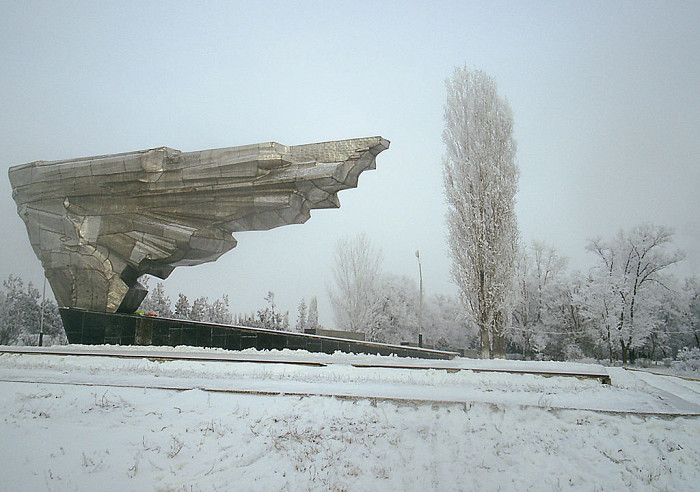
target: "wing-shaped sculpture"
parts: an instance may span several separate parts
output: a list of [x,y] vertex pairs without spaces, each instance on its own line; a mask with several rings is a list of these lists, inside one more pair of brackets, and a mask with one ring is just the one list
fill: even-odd
[[357,186],[359,173],[375,167],[376,156],[390,145],[381,136],[295,146],[268,143],[185,153],[166,147],[127,153],[50,162],[38,161],[9,168],[9,175],[19,215],[25,222],[33,249],[41,261],[59,305],[105,312],[134,311],[147,292],[136,280],[144,273],[166,278],[176,266],[198,264],[215,260],[237,245],[232,232],[265,229],[308,221],[311,209],[339,207],[337,191]]

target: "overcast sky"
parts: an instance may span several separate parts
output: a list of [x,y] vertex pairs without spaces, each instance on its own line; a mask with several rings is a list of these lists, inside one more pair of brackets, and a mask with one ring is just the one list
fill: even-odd
[[417,279],[416,248],[421,250],[426,293],[457,293],[449,277],[441,170],[444,82],[457,64],[482,69],[494,77],[513,110],[521,176],[516,206],[522,241],[546,240],[571,259],[570,267],[586,270],[594,259],[584,248],[589,237],[608,236],[644,221],[675,227],[675,244],[688,254],[679,276],[700,275],[700,2],[307,2],[111,2],[6,2],[0,3],[0,144],[3,175],[0,179],[1,235],[0,277],[15,273],[40,285],[44,276],[10,194],[7,167],[36,160],[54,160],[167,146],[189,151],[273,141],[289,145],[379,135],[391,140],[391,148],[378,156],[377,170],[362,174],[358,189],[340,192],[341,209],[315,211],[307,224],[237,234],[238,246],[215,263],[176,269],[164,286],[174,302],[179,291],[190,297],[229,295],[233,312],[251,312],[263,306],[267,290],[273,291],[281,308],[294,320],[299,299],[318,296],[322,324],[333,325],[326,294],[337,239],[363,232],[384,252],[386,271]]

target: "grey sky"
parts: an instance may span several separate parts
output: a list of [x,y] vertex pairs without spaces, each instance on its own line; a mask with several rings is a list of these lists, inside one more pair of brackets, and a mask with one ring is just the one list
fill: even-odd
[[191,297],[229,295],[234,313],[262,308],[267,290],[275,291],[279,306],[294,318],[299,299],[318,295],[322,324],[333,324],[324,286],[331,282],[332,248],[339,237],[365,232],[384,251],[386,271],[417,277],[415,250],[421,249],[426,293],[455,293],[449,277],[441,177],[444,82],[456,64],[480,69],[494,76],[513,109],[521,175],[516,207],[523,241],[547,240],[570,258],[572,268],[587,269],[593,259],[584,249],[588,237],[611,234],[645,220],[676,228],[676,244],[688,254],[680,276],[700,274],[700,39],[698,2],[457,2],[115,2],[106,8],[102,2],[3,2],[0,6],[0,144],[4,179],[0,179],[0,203],[3,219],[1,278],[13,272],[40,285],[43,275],[13,201],[5,170],[16,164],[168,146],[187,151],[273,141],[291,145],[381,134],[393,144],[378,157],[377,170],[362,174],[359,189],[340,192],[341,210],[315,211],[307,224],[268,231],[237,234],[238,247],[213,264],[177,269],[164,284],[172,299],[181,291]]

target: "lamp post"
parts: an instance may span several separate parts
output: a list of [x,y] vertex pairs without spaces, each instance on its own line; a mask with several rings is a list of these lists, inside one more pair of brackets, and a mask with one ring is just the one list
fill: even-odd
[[44,277],[43,292],[42,297],[42,301],[40,309],[40,325],[39,342],[38,344],[40,347],[43,346],[43,335],[44,313],[45,298],[46,286],[46,277]]
[[419,323],[418,344],[419,348],[423,346],[422,334],[423,322],[422,312],[423,310],[423,284],[421,263],[419,250],[416,250],[415,254],[418,260],[419,274]]

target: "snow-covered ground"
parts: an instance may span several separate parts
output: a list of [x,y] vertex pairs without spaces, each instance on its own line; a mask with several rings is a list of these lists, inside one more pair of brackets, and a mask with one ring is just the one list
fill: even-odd
[[[584,364],[470,360],[428,361],[390,357],[247,351],[232,353],[200,349],[120,348],[134,355],[163,354],[226,355],[249,361],[235,362],[129,359],[92,356],[0,355],[0,385],[2,490],[481,490],[700,490],[700,382]],[[592,379],[472,371],[468,368],[610,373],[612,386]],[[463,369],[458,371],[355,367],[351,364],[410,365]],[[76,347],[83,351],[115,351],[115,347]],[[284,364],[290,361],[315,362],[320,366]]]

